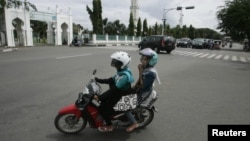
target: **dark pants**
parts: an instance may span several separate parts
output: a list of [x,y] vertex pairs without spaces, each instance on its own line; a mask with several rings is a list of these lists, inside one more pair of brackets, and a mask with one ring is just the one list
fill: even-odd
[[101,114],[103,118],[106,123],[107,126],[112,125],[111,120],[111,116],[114,112],[112,104],[111,106],[106,100],[106,102],[102,102],[100,106],[98,108],[99,113]]
[[107,91],[102,94],[103,95],[105,95],[105,97],[102,97],[100,106],[98,108],[99,113],[100,113],[105,121],[107,126],[112,125],[111,121],[111,117],[114,113],[114,109],[113,108],[117,102],[121,99],[121,95],[120,95],[119,91],[112,89],[111,89]]

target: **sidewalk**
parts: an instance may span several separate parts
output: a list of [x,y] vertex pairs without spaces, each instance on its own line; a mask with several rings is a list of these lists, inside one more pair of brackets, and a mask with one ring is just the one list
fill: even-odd
[[5,53],[15,51],[19,50],[18,49],[17,47],[12,47],[0,46],[0,53]]
[[238,43],[233,43],[231,48],[230,49],[229,44],[225,45],[227,46],[221,47],[221,50],[234,51],[243,51],[243,45]]

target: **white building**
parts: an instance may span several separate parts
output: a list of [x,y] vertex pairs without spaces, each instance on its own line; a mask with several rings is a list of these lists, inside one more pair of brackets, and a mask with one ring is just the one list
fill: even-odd
[[35,6],[26,1],[25,2],[13,0],[8,0],[4,10],[5,11],[3,15],[0,15],[0,45],[4,45],[9,47],[22,46],[33,46],[33,30],[31,26],[30,21],[31,20],[43,21],[47,23],[47,44],[62,45],[62,43],[66,41],[69,45],[73,38],[73,26],[71,9],[69,9],[68,15],[63,15],[61,10],[56,5],[56,13],[51,13],[50,11],[46,12],[39,12],[34,10]]

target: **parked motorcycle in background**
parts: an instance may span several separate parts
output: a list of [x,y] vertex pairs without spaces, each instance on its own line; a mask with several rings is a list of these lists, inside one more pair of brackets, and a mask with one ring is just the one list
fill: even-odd
[[250,51],[250,48],[249,43],[245,43],[243,49],[243,51]]
[[83,41],[80,37],[75,37],[72,41],[70,45],[71,46],[77,46],[78,47],[83,46],[84,42]]
[[[87,122],[91,128],[97,128],[104,125],[104,121],[102,117],[98,111],[99,102],[94,99],[94,95],[100,95],[102,90],[100,85],[94,79],[96,72],[94,69],[93,74],[91,79],[85,87],[83,91],[79,93],[78,97],[75,103],[67,106],[59,110],[59,111],[54,121],[55,127],[61,132],[67,134],[73,134],[78,133],[87,127]],[[125,96],[118,102],[114,108],[115,113],[112,117],[112,122],[115,128],[124,128],[129,127],[130,123],[125,114],[125,111],[130,110],[134,116],[136,120],[139,125],[139,129],[145,127],[151,123],[154,117],[154,112],[157,111],[153,104],[157,99],[157,94],[154,90],[150,95],[140,106],[136,106],[136,95],[131,95]]]
[[233,41],[231,40],[230,40],[229,46],[231,49],[233,45]]

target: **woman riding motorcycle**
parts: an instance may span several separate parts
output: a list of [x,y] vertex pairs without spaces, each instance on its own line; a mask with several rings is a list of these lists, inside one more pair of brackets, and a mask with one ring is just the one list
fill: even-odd
[[98,110],[102,116],[106,123],[106,125],[98,128],[101,132],[105,132],[112,131],[114,127],[113,127],[111,122],[110,115],[112,115],[114,111],[113,108],[117,102],[121,99],[122,96],[128,94],[127,91],[131,89],[131,84],[134,80],[132,73],[128,67],[129,64],[131,60],[131,58],[128,53],[124,52],[116,52],[111,55],[112,60],[111,62],[111,66],[116,68],[117,72],[114,76],[107,79],[103,79],[95,78],[96,82],[102,83],[109,84],[110,88],[110,89],[103,93],[102,95],[98,96],[94,96],[95,99],[101,101],[101,103],[99,107],[98,106]]

